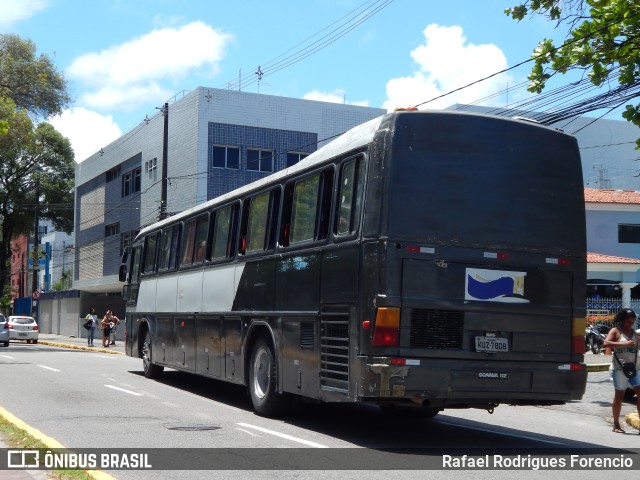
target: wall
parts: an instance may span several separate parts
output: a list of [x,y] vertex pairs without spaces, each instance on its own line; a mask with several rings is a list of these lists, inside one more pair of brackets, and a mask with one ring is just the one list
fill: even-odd
[[618,224],[640,224],[640,206],[635,206],[639,211],[628,210],[626,211],[616,211],[594,210],[587,208],[586,215],[587,237],[587,250],[590,252],[630,258],[640,259],[640,244],[618,243]]

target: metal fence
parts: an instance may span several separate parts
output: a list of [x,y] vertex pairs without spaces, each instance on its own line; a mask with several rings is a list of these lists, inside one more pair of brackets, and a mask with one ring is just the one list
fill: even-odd
[[[613,318],[622,307],[622,298],[586,298],[587,322],[591,324],[605,324],[612,325]],[[630,307],[637,312],[640,313],[640,299],[631,299]]]

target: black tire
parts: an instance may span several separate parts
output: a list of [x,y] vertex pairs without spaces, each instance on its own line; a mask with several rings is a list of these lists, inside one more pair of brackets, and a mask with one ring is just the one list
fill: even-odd
[[3,343],[4,347],[9,347],[9,341],[6,341]]
[[596,343],[592,337],[588,339],[588,351],[591,351],[594,355],[596,352]]
[[37,341],[39,340],[35,339],[31,341],[33,342],[32,343],[36,344],[39,342]]
[[152,363],[151,359],[152,357],[152,341],[150,333],[148,331],[144,334],[142,351],[143,369],[145,377],[151,379],[158,378],[163,373],[164,367],[156,364]]
[[593,354],[600,354],[602,349],[600,344],[592,339],[591,340],[591,350]]
[[250,361],[248,382],[249,390],[255,413],[262,416],[270,417],[274,417],[283,415],[291,404],[291,396],[287,394],[281,394],[277,392],[277,371],[273,346],[269,340],[262,337],[257,340],[253,349]]

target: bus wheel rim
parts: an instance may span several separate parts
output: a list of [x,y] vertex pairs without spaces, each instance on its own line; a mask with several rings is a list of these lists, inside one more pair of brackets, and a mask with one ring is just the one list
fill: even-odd
[[147,369],[150,363],[150,352],[151,346],[150,341],[148,335],[143,345],[143,362],[145,369]]
[[267,395],[270,383],[271,363],[269,353],[262,347],[257,353],[254,362],[254,376],[253,380],[255,393],[258,398],[262,399]]

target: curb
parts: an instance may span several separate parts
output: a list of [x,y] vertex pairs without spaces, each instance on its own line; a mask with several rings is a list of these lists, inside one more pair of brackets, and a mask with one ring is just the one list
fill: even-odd
[[587,364],[587,371],[590,372],[596,372],[609,371],[612,364],[608,363],[603,363],[605,364]]
[[[32,427],[20,419],[9,412],[0,406],[0,416],[17,428],[24,431],[44,444],[49,449],[65,449],[66,447],[53,438],[46,435],[39,430]],[[100,470],[84,470],[85,473],[96,480],[116,480],[114,477]]]
[[124,355],[124,353],[122,352],[112,350],[98,347],[91,347],[76,345],[55,342],[43,340],[39,340],[38,343],[40,344],[65,348],[80,350],[91,351],[111,354],[118,355]]

